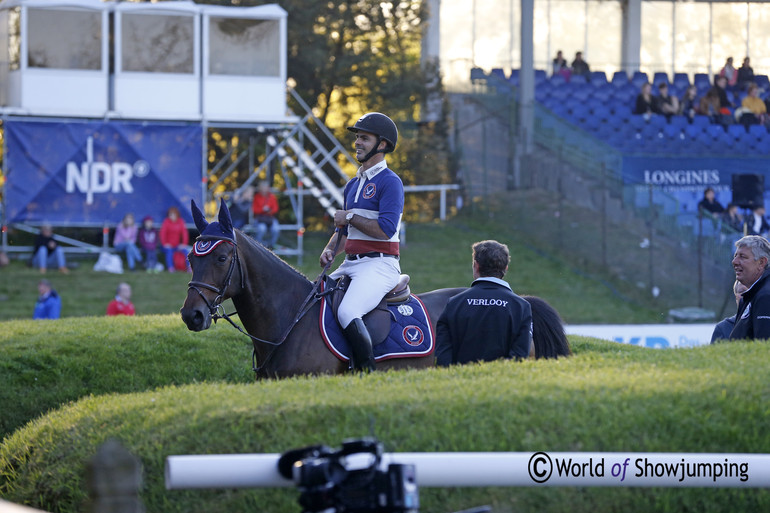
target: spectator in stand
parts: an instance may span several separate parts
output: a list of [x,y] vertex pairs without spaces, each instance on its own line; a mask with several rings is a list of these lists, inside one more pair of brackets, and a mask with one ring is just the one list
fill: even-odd
[[770,242],[763,237],[749,235],[742,238],[735,243],[736,249],[732,263],[738,281],[749,289],[742,294],[736,315],[736,323],[730,335],[730,340],[753,340],[770,338],[770,285],[768,263],[770,259]]
[[738,70],[738,87],[742,90],[747,90],[750,84],[754,83],[755,79],[753,68],[750,65],[750,57],[745,57],[741,66]]
[[640,93],[637,97],[633,114],[649,116],[659,112],[656,103],[656,98],[651,93],[651,83],[644,83],[641,87]]
[[583,60],[582,51],[577,51],[571,66],[571,75],[583,75],[588,80],[590,80],[590,68],[587,62]]
[[142,226],[138,231],[137,240],[145,256],[145,265],[147,272],[153,272],[157,271],[157,252],[159,241],[159,231],[153,226],[154,221],[152,216],[146,216],[143,220]]
[[135,266],[137,261],[142,262],[142,257],[136,242],[137,241],[138,229],[135,222],[133,213],[127,213],[122,220],[116,227],[113,242],[113,246],[117,252],[125,252],[129,271],[135,271]]
[[66,266],[66,261],[63,249],[58,244],[54,238],[51,225],[45,224],[41,226],[39,234],[35,237],[33,262],[35,267],[39,269],[42,274],[46,273],[49,265],[56,265],[61,273],[66,274],[70,271]]
[[697,87],[691,84],[686,90],[680,101],[680,114],[685,115],[691,124],[696,114],[701,114],[697,98]]
[[107,305],[106,316],[116,316],[118,315],[135,316],[135,308],[131,300],[131,296],[132,292],[129,284],[123,282],[118,285],[115,298]]
[[698,204],[698,208],[699,212],[708,214],[709,216],[713,218],[720,215],[724,212],[724,208],[715,197],[715,192],[713,188],[707,187],[704,191],[703,199]]
[[699,104],[699,109],[700,113],[708,116],[711,123],[714,124],[722,124],[723,117],[720,104],[719,95],[716,89],[712,87],[700,101]]
[[167,216],[162,223],[160,231],[160,241],[165,257],[165,261],[168,272],[175,272],[174,259],[174,255],[179,252],[186,257],[187,250],[187,246],[189,242],[189,235],[184,222],[181,218],[180,213],[177,207],[173,206],[167,210]]
[[236,190],[233,195],[231,205],[229,207],[234,228],[238,229],[242,229],[245,225],[249,223],[249,210],[252,205],[254,194],[254,187],[249,185]]
[[751,215],[746,220],[746,229],[743,231],[748,235],[759,235],[765,238],[770,230],[770,225],[765,218],[765,210],[764,206],[759,206],[754,208]]
[[[724,319],[715,326],[710,343],[713,344],[719,341],[729,340],[730,334],[734,328],[736,320],[736,315]],[[739,306],[742,295],[748,288],[737,280],[733,284],[733,291],[736,303],[736,306]]]
[[[259,183],[258,192],[254,196],[252,207],[254,216],[255,230],[255,239],[262,244],[272,250],[276,245],[280,231],[277,216],[279,209],[276,196],[271,192],[269,182],[264,180]],[[268,237],[266,241],[265,237],[266,233]]]
[[532,344],[532,317],[530,303],[513,292],[510,286],[503,278],[508,269],[510,255],[507,246],[496,241],[488,240],[475,243],[473,247],[472,267],[474,280],[470,288],[451,298],[437,322],[436,365],[443,366],[480,361],[490,361],[503,358],[520,360],[529,357]]
[[733,203],[729,203],[723,215],[723,222],[728,226],[738,232],[742,232],[744,227],[744,219],[742,215],[739,211],[737,205]]
[[743,124],[747,126],[751,124],[766,124],[768,118],[766,104],[759,96],[759,89],[757,85],[753,83],[748,86],[747,94],[743,100],[741,106],[744,111],[738,120]]
[[659,112],[664,115],[669,119],[674,115],[679,114],[679,102],[677,97],[668,94],[668,84],[662,81],[658,86],[659,93],[654,102]]
[[735,87],[737,83],[738,79],[738,70],[734,67],[733,62],[733,57],[728,57],[726,61],[725,65],[721,70],[719,74],[720,77],[724,77],[726,80],[726,85],[731,88]]
[[566,60],[563,56],[562,50],[558,50],[556,56],[552,62],[553,71],[553,75],[561,75],[567,80],[569,80],[571,75],[571,71]]
[[728,109],[719,111],[723,114],[730,114],[730,109],[732,109],[735,105],[729,100],[726,88],[727,86],[727,78],[724,76],[717,76],[712,89],[715,90],[719,98],[720,106],[721,109]]
[[34,308],[33,319],[59,319],[61,310],[61,298],[53,288],[50,282],[45,279],[41,279],[37,286],[39,295]]

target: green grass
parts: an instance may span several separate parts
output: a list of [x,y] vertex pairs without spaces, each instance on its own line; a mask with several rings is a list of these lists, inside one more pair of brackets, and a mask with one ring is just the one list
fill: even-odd
[[[363,377],[348,375],[242,384],[224,382],[169,386],[138,393],[88,396],[36,420],[6,439],[0,449],[0,492],[4,498],[57,512],[79,511],[86,496],[83,481],[85,462],[107,438],[116,438],[143,461],[145,475],[142,497],[148,511],[178,512],[263,511],[274,513],[299,511],[295,489],[166,491],[164,487],[163,464],[169,454],[272,453],[321,442],[337,447],[344,438],[374,435],[384,442],[387,451],[542,451],[705,452],[770,453],[770,439],[766,435],[770,422],[770,386],[765,378],[769,358],[766,344],[736,343],[682,350],[657,351],[574,337],[575,357],[556,361],[499,362],[450,368],[381,373]],[[421,489],[422,512],[447,512],[490,503],[496,512],[693,511],[763,511],[770,507],[770,495],[766,490],[701,489],[567,488]]]
[[0,435],[6,435],[41,414],[80,397],[118,392],[138,392],[161,386],[211,381],[252,382],[250,341],[235,330],[221,324],[213,329],[199,333],[189,332],[176,314],[159,316],[66,318],[56,321],[5,321],[0,332],[0,380],[3,384],[0,388]]
[[[634,323],[663,321],[672,305],[655,302],[625,282],[613,282],[609,273],[589,273],[566,258],[549,252],[529,243],[506,217],[466,213],[446,223],[410,224],[407,229],[407,243],[402,246],[401,269],[412,277],[411,285],[414,292],[423,292],[437,288],[465,286],[471,282],[471,245],[478,240],[493,238],[508,244],[511,252],[511,263],[506,279],[517,293],[540,296],[550,302],[568,323]],[[141,272],[116,275],[92,270],[94,261],[85,260],[67,276],[52,271],[46,275],[62,298],[62,317],[103,316],[108,302],[114,297],[116,285],[124,280],[132,286],[133,299],[138,315],[176,313],[183,303],[190,277],[187,273],[148,274]],[[30,319],[37,295],[36,283],[42,275],[15,260],[10,267],[0,268],[0,320]],[[297,266],[295,257],[285,259],[313,281],[319,274],[318,254],[328,240],[328,234],[314,232],[305,235],[303,265]]]

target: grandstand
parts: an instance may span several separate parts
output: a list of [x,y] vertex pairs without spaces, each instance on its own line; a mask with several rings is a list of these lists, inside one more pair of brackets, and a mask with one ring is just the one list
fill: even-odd
[[[726,127],[711,124],[706,116],[696,115],[691,123],[685,115],[673,116],[669,119],[661,115],[645,116],[631,114],[642,83],[650,82],[655,86],[662,82],[669,84],[669,95],[680,97],[692,83],[687,73],[675,73],[673,77],[664,72],[655,72],[651,78],[645,72],[637,71],[630,76],[624,71],[616,71],[610,79],[601,71],[593,71],[589,81],[582,76],[574,76],[568,81],[561,75],[548,76],[544,70],[535,70],[535,99],[544,107],[566,121],[624,153],[671,154],[678,155],[712,153],[736,153],[742,155],[770,155],[770,133],[764,125],[754,125],[747,127],[737,124]],[[487,73],[478,67],[471,71],[471,81],[485,83],[496,90],[509,87],[515,90],[518,85],[519,70],[513,70],[507,75],[503,69],[496,68]],[[707,74],[696,73],[692,82],[698,90],[697,97],[702,97],[711,86]],[[770,97],[770,82],[767,75],[756,75],[756,82],[763,90],[763,99]],[[742,91],[728,91],[729,98],[738,106],[746,93]]]

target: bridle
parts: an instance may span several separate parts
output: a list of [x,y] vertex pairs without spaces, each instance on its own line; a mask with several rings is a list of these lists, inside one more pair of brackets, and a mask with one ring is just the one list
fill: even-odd
[[[220,287],[215,286],[204,282],[192,280],[188,283],[188,292],[192,289],[200,296],[207,306],[214,323],[219,319],[224,319],[231,325],[243,334],[249,337],[253,343],[252,363],[254,372],[258,375],[269,361],[279,346],[283,344],[295,326],[317,301],[336,289],[331,288],[321,293],[317,292],[332,261],[325,266],[299,310],[293,321],[277,341],[269,341],[252,335],[245,331],[231,319],[231,316],[237,314],[237,310],[228,314],[221,303],[224,299],[224,295],[231,283],[234,271],[237,264],[242,290],[245,286],[244,275],[241,262],[238,253],[238,246],[235,239],[211,236],[198,236],[192,250],[196,255],[201,256],[208,254],[222,242],[230,243],[233,247],[233,253],[228,270]],[[272,348],[260,366],[257,361],[257,342],[272,346]],[[217,294],[211,303],[200,289],[206,289]],[[335,255],[340,241],[338,236],[334,251]]]
[[[198,293],[201,298],[206,304],[215,323],[220,318],[229,319],[221,303],[224,299],[224,295],[231,282],[236,265],[237,265],[241,281],[241,288],[244,288],[244,277],[238,253],[237,243],[233,240],[215,237],[203,237],[199,236],[197,239],[192,251],[197,255],[204,255],[209,253],[221,243],[225,242],[233,245],[233,257],[231,258],[230,265],[221,286],[219,287],[203,282],[191,280],[188,284],[188,291],[191,289]],[[211,303],[202,292],[201,288],[211,291],[217,294]]]

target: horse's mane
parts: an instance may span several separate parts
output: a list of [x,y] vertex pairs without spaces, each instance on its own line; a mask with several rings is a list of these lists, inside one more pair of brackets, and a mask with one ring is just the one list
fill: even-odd
[[251,249],[262,254],[267,258],[275,260],[287,270],[292,272],[306,281],[310,284],[310,280],[301,272],[282,259],[277,255],[259,243],[254,239],[236,228],[236,233],[238,237],[238,243],[241,247],[245,244]]
[[563,326],[563,322],[557,311],[549,304],[544,300],[535,296],[522,296],[525,300],[529,302],[532,310],[533,328],[533,342],[535,346],[535,356],[537,359],[544,358],[557,358],[560,356],[568,356],[572,354],[569,345]]

